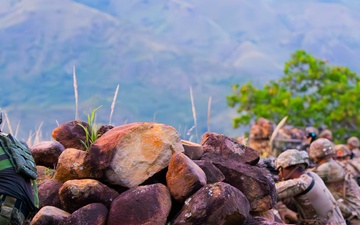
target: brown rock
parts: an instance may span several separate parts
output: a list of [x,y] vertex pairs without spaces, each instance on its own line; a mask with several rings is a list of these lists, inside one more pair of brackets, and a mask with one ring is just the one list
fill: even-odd
[[183,202],[187,198],[198,190],[206,184],[206,176],[203,170],[197,165],[192,160],[182,153],[174,153],[170,160],[166,177],[167,185],[169,189],[172,196],[178,201]]
[[100,203],[91,203],[77,210],[70,215],[63,224],[70,225],[106,225],[106,223],[108,215],[109,210],[106,207],[106,206]]
[[229,158],[252,165],[256,165],[260,158],[258,152],[254,150],[247,146],[240,144],[236,139],[227,137],[225,135],[208,132],[203,135],[202,140],[202,145],[204,150],[204,154],[201,159],[206,160],[208,155],[216,155],[221,156],[224,158]]
[[183,152],[184,150],[177,131],[172,127],[167,125],[155,123],[133,123],[113,128],[100,137],[91,147],[90,152],[91,163],[97,171],[93,171],[97,178],[107,183],[114,185],[118,185],[130,188],[135,187],[142,183],[152,176],[168,166],[172,152]]
[[159,184],[151,184],[153,185],[140,186],[136,187],[124,192],[117,197],[113,202],[109,213],[107,225],[140,225],[144,224],[149,225],[162,225],[166,224],[167,220],[171,207],[171,197],[169,191],[165,185]]
[[91,173],[91,167],[89,154],[88,152],[72,148],[68,148],[63,151],[59,158],[57,167],[54,175],[54,179],[63,182],[74,179],[93,178],[93,176]]
[[114,128],[114,126],[110,125],[101,125],[101,126],[97,131],[97,138],[98,138],[100,137],[108,131]]
[[44,166],[36,166],[37,170],[38,176],[36,180],[36,182],[38,186],[40,185],[47,180],[48,180],[52,179],[55,173],[55,170]]
[[65,148],[63,145],[56,141],[43,141],[31,147],[31,151],[36,164],[54,169],[56,167],[58,160],[58,158],[62,152]]
[[[89,130],[90,130],[89,125],[88,123],[80,121],[69,121],[59,126],[52,131],[52,137],[66,148],[73,148],[81,150],[86,150],[86,148],[82,142],[81,141],[85,142],[86,140],[86,134],[84,130],[83,126]],[[81,124],[82,126],[78,125]]]
[[41,208],[45,206],[53,206],[58,208],[62,208],[61,202],[60,201],[59,190],[63,183],[55,180],[47,180],[41,184],[38,188],[39,204],[39,208]]
[[192,142],[184,140],[181,140],[182,144],[184,148],[184,154],[189,157],[189,158],[193,160],[197,160],[200,159],[204,152],[202,145]]
[[66,218],[70,216],[70,213],[67,212],[53,206],[46,206],[42,208],[41,208],[37,214],[34,217],[31,222],[31,225],[61,225]]
[[233,186],[240,190],[246,196],[250,203],[251,211],[265,211],[271,209],[275,204],[277,200],[276,195],[276,191],[275,184],[272,178],[270,173],[266,169],[255,166],[253,166],[235,161],[236,160],[218,158],[217,161],[213,161],[213,163],[216,167],[220,169],[225,176],[224,182],[228,183]]
[[84,206],[91,203],[100,203],[104,204],[108,209],[112,202],[119,194],[114,190],[96,180],[90,179],[83,179],[81,180],[69,180],[64,183],[59,190],[60,200],[62,205],[65,210],[71,213]]
[[207,184],[209,184],[224,181],[225,177],[223,173],[215,166],[210,162],[209,161],[199,160],[192,160],[205,172],[207,180]]
[[209,184],[202,188],[186,200],[184,205],[178,216],[174,221],[174,225],[182,224],[186,225],[205,224],[212,224],[216,225],[227,224],[242,224],[250,217],[249,212],[250,207],[247,198],[242,192],[226,183],[219,182],[214,184]]
[[285,225],[285,223],[284,223],[273,221],[263,217],[254,217],[250,219],[243,224],[244,225]]

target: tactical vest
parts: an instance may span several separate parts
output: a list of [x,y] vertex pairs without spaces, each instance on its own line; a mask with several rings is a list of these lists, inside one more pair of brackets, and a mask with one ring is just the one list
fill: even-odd
[[295,204],[298,205],[299,215],[302,222],[301,224],[345,224],[343,217],[339,208],[337,205],[336,201],[320,177],[316,173],[310,172],[306,174],[310,176],[302,176],[306,179],[312,179],[309,187],[304,191],[296,196],[295,197]]
[[298,178],[285,181],[276,184],[276,188],[278,192],[278,198],[281,199],[292,197],[298,211],[299,224],[304,225],[323,225],[327,224],[346,225],[345,221],[337,204],[334,198],[320,177],[316,174],[312,172],[305,173]]
[[0,145],[0,171],[4,169],[10,168],[13,167],[12,164],[9,159],[6,153],[2,147]]
[[35,161],[29,148],[26,144],[22,143],[15,138],[10,134],[6,134],[0,131],[0,171],[9,168],[14,167],[15,172],[28,179],[32,180],[33,187],[34,191],[34,204],[38,209],[39,205],[38,192],[36,181],[37,175],[38,177]]
[[[15,171],[26,178],[34,180],[38,177],[36,165],[30,149],[26,144],[22,143],[16,139],[10,134],[6,134],[0,131],[0,146],[2,149],[0,153],[1,157],[0,160],[0,169],[6,169],[4,168],[14,167]],[[9,157],[5,158],[4,153]]]

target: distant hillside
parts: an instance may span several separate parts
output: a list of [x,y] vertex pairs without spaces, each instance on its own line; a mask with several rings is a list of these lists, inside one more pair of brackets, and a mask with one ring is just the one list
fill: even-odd
[[267,1],[227,0],[210,3],[204,0],[160,0],[156,1],[140,0],[131,1],[117,0],[1,0],[0,5],[0,71],[2,79],[0,105],[9,115],[14,130],[20,121],[19,137],[27,139],[29,131],[37,129],[42,123],[43,138],[48,139],[57,122],[62,123],[75,118],[75,106],[72,67],[76,66],[81,119],[86,120],[86,115],[99,106],[97,123],[108,123],[111,105],[116,87],[120,87],[112,122],[116,125],[138,121],[155,121],[172,125],[188,140],[186,133],[194,124],[190,96],[190,85],[193,90],[199,135],[207,130],[208,99],[212,96],[210,130],[232,136],[238,135],[243,131],[232,129],[231,118],[236,112],[226,106],[226,96],[232,92],[231,84],[251,81],[258,85],[281,76],[284,63],[296,49],[304,49],[316,57],[329,59],[330,63],[349,67],[355,71],[360,71],[357,58],[360,47],[360,18],[358,1],[297,1],[273,0]]

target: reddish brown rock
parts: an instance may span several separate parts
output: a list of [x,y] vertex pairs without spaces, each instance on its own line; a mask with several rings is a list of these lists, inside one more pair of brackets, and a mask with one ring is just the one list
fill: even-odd
[[144,224],[149,225],[165,225],[171,208],[171,197],[169,191],[165,185],[159,184],[153,184],[151,185],[139,186],[124,192],[117,197],[113,202],[109,213],[107,225],[140,225]]
[[205,172],[207,180],[207,184],[209,184],[224,181],[225,177],[223,173],[215,166],[209,161],[199,160],[192,160]]
[[90,153],[91,163],[95,169],[93,172],[97,178],[106,183],[130,188],[138,186],[151,177],[168,166],[171,156],[175,152],[183,152],[184,150],[177,131],[172,127],[167,125],[155,123],[145,123],[133,123],[113,128],[100,137],[92,146],[89,152]]
[[214,184],[209,184],[202,188],[186,200],[184,205],[177,218],[174,220],[173,225],[177,225],[214,224],[242,224],[250,217],[249,212],[250,207],[246,196],[239,190],[226,183],[219,182]]
[[37,185],[40,185],[47,180],[48,180],[52,179],[55,173],[55,170],[44,166],[36,166],[37,170],[38,176],[36,180]]
[[184,148],[184,154],[189,157],[189,158],[193,160],[197,160],[200,159],[204,152],[202,145],[192,142],[184,140],[181,140],[182,144]]
[[100,203],[92,203],[82,207],[74,212],[65,220],[63,224],[76,225],[106,225],[109,210],[106,207],[106,206]]
[[69,180],[64,183],[59,190],[60,200],[63,207],[66,211],[71,213],[84,206],[91,203],[100,203],[104,204],[108,208],[109,208],[113,200],[119,195],[116,191],[96,180],[88,179],[83,179],[81,180]]
[[[69,121],[59,126],[52,131],[52,137],[66,148],[73,148],[81,150],[86,150],[86,148],[82,142],[81,141],[85,142],[86,140],[86,134],[83,127],[84,127],[89,130],[89,124],[85,122],[81,121]],[[82,126],[78,125],[81,124]]]
[[48,168],[54,169],[56,166],[60,155],[65,148],[63,145],[56,141],[43,141],[31,147],[31,151],[36,164],[36,165],[40,166],[50,167]]
[[273,221],[263,217],[254,217],[250,219],[243,224],[244,225],[285,225],[285,223],[284,223]]
[[203,135],[202,140],[202,145],[204,150],[204,154],[201,159],[207,160],[209,156],[213,155],[217,156],[221,156],[224,158],[230,158],[240,162],[247,163],[251,165],[256,165],[260,158],[258,152],[251,148],[247,146],[240,144],[236,139],[227,137],[225,135],[208,132]]
[[57,167],[54,175],[54,179],[59,181],[64,182],[68,180],[74,179],[93,178],[93,175],[91,173],[91,167],[90,160],[88,152],[72,148],[68,148],[63,151],[59,158]]
[[59,190],[63,184],[64,183],[54,180],[48,180],[44,182],[38,187],[39,205],[40,209],[41,208],[45,206],[53,206],[59,208],[63,207],[62,206],[60,201]]
[[225,176],[224,182],[228,183],[233,186],[240,190],[248,198],[251,207],[251,211],[265,211],[271,209],[275,204],[277,199],[276,196],[276,191],[275,184],[270,174],[266,169],[255,166],[252,166],[244,163],[240,163],[234,160],[219,158],[217,160],[212,162],[216,167],[220,169]]
[[171,158],[166,176],[167,185],[169,189],[172,196],[178,201],[182,202],[206,184],[206,176],[203,170],[190,159],[182,153],[174,153]]
[[100,137],[108,131],[114,128],[114,126],[110,125],[101,125],[99,129],[97,131],[97,138],[98,138]]
[[42,208],[41,208],[34,217],[31,222],[31,225],[62,225],[64,221],[68,217],[70,216],[70,213],[60,209],[53,206],[46,206]]

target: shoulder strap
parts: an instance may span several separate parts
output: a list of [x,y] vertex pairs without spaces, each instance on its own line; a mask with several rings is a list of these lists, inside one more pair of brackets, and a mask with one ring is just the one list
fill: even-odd
[[315,184],[315,180],[311,174],[309,173],[305,173],[310,176],[312,180],[311,181],[310,185],[302,192],[297,195],[304,195],[310,191],[314,186]]

